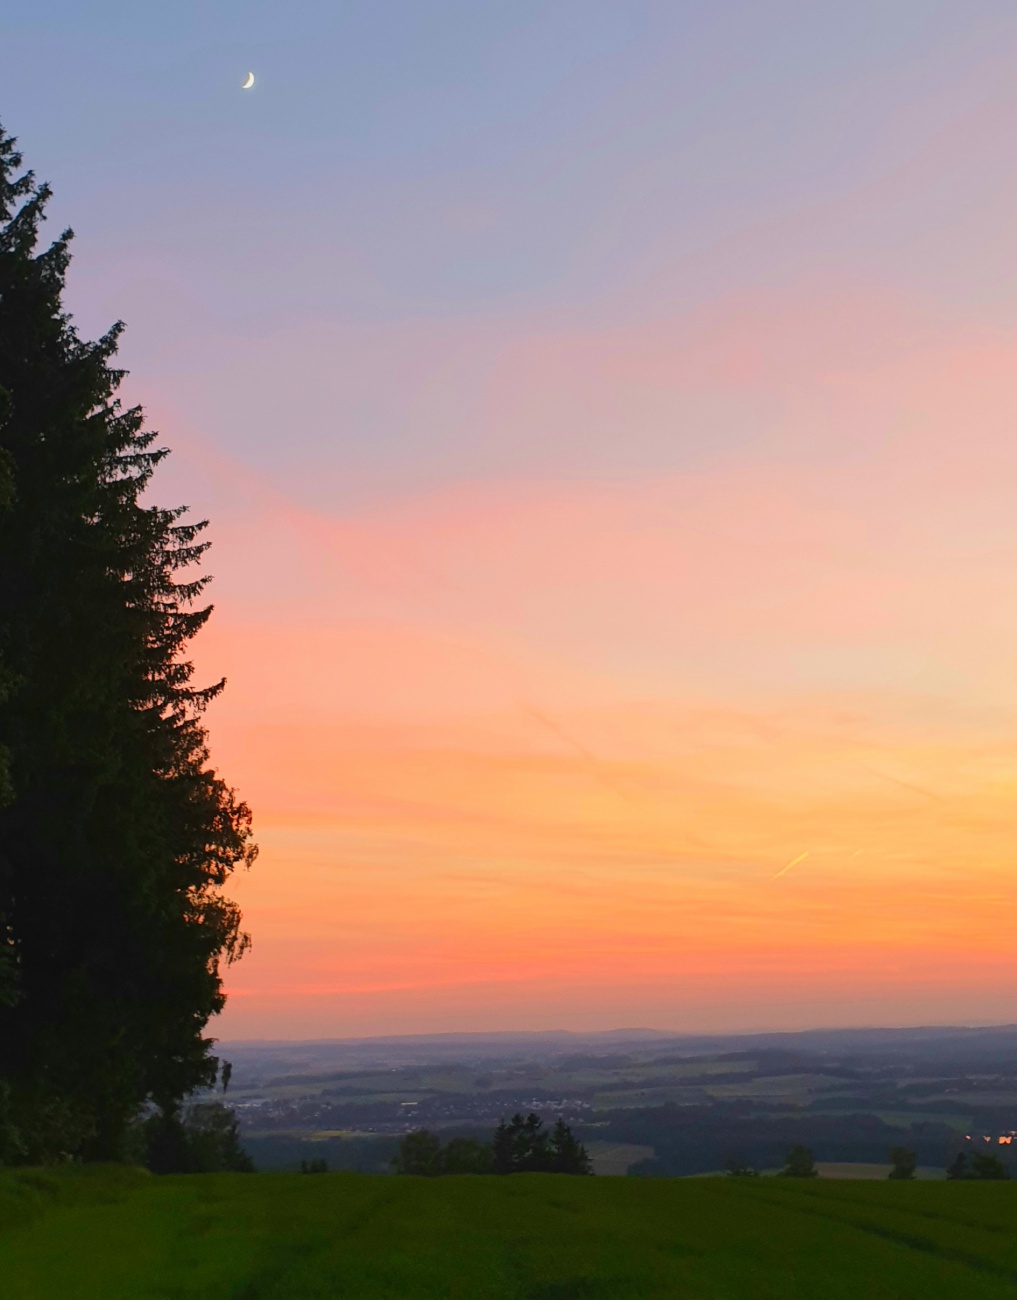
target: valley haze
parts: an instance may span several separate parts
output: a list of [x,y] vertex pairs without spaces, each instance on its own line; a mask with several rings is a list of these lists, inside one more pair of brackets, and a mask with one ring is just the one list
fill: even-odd
[[587,1144],[599,1173],[678,1174],[717,1172],[732,1156],[762,1168],[779,1167],[792,1144],[806,1142],[823,1166],[885,1174],[893,1146],[916,1150],[924,1176],[940,1177],[958,1152],[991,1139],[991,1149],[1010,1165],[1017,1125],[1017,1025],[846,1029],[736,1035],[680,1035],[649,1029],[622,1029],[589,1034],[566,1032],[418,1035],[355,1040],[220,1043],[219,1049],[234,1065],[231,1093],[247,1147],[262,1168],[296,1168],[302,1160],[328,1158],[333,1167],[385,1172],[401,1135],[423,1127],[454,1135],[483,1136],[513,1112],[536,1112],[549,1122],[564,1117]]

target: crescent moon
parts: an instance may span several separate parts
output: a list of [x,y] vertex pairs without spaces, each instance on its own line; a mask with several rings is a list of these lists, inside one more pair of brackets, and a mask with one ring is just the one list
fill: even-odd
[[249,89],[254,86],[255,77],[253,72],[249,72],[246,79],[242,84],[242,89]]

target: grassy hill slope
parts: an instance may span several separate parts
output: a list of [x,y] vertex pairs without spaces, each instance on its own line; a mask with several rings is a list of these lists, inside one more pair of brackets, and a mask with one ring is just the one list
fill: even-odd
[[437,1298],[444,1300],[748,1300],[954,1300],[1017,1295],[1017,1184],[793,1182],[782,1180],[684,1180],[582,1179],[548,1176],[418,1179],[347,1174],[151,1177],[130,1169],[0,1174],[0,1275],[4,1300],[191,1300],[355,1300]]

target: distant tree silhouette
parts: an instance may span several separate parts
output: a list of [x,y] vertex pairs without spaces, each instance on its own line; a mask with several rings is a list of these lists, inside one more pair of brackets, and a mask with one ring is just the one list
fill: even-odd
[[300,1172],[304,1174],[323,1174],[329,1172],[329,1164],[327,1159],[321,1158],[307,1160],[305,1159],[301,1161]]
[[970,1177],[977,1180],[1005,1180],[1009,1178],[1009,1172],[1001,1160],[993,1154],[976,1152],[972,1156]]
[[892,1166],[887,1178],[894,1180],[913,1180],[916,1175],[917,1158],[915,1152],[902,1146],[895,1146],[891,1151],[890,1155]]
[[983,1153],[975,1151],[971,1155],[970,1165],[967,1159],[967,1153],[960,1152],[947,1168],[946,1177],[951,1180],[961,1179],[972,1180],[1007,1180],[1010,1176],[1006,1165],[996,1156],[990,1153]]
[[121,326],[92,343],[79,338],[62,304],[70,231],[40,251],[39,233],[50,191],[22,169],[14,141],[0,130],[0,770],[0,1083],[17,1159],[120,1158],[140,1105],[154,1100],[174,1127],[183,1097],[214,1082],[218,1068],[203,1026],[224,1004],[220,968],[245,950],[239,911],[220,891],[235,867],[252,859],[249,811],[209,766],[201,713],[223,684],[194,685],[186,649],[211,612],[197,604],[207,579],[193,572],[205,548],[198,524],[150,503],[147,488],[162,456],[138,409],[123,410],[116,393],[124,373],[113,366]]
[[725,1163],[725,1168],[728,1175],[734,1177],[759,1177],[759,1170],[753,1166],[748,1164],[739,1157],[733,1156],[729,1156]]
[[785,1168],[780,1171],[782,1176],[800,1178],[809,1178],[818,1176],[818,1171],[815,1167],[812,1152],[803,1145],[795,1145],[791,1149],[787,1157]]
[[560,1117],[550,1135],[544,1130],[541,1118],[534,1113],[523,1116],[517,1112],[508,1122],[502,1121],[496,1129],[492,1143],[494,1173],[506,1174],[529,1172],[553,1172],[573,1174],[591,1174],[592,1170],[588,1154],[584,1146],[574,1138],[568,1125]]
[[551,1135],[551,1155],[550,1172],[578,1175],[588,1175],[593,1173],[592,1166],[586,1147],[574,1137],[569,1126],[559,1116]]
[[520,1113],[515,1113],[508,1122],[502,1120],[496,1130],[492,1141],[494,1172],[500,1174],[508,1174],[546,1169],[550,1159],[548,1135],[543,1130],[543,1122],[538,1115],[532,1112],[525,1117]]
[[425,1128],[407,1134],[401,1141],[391,1165],[396,1173],[423,1176],[434,1176],[442,1172],[442,1144],[438,1136]]
[[440,1160],[441,1172],[445,1174],[484,1174],[493,1172],[493,1154],[491,1145],[471,1138],[459,1137],[450,1140],[442,1149]]
[[509,1122],[500,1122],[490,1143],[483,1143],[471,1138],[456,1137],[443,1146],[439,1136],[426,1129],[407,1134],[401,1141],[391,1165],[396,1173],[435,1176],[441,1174],[505,1174],[535,1172],[587,1175],[593,1172],[587,1149],[574,1136],[569,1126],[560,1117],[551,1133],[547,1133],[539,1116],[532,1113],[526,1117],[516,1113]]

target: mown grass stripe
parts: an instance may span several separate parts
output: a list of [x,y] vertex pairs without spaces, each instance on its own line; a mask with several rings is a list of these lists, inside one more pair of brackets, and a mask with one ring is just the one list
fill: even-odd
[[[1014,1237],[1017,1246],[1017,1204],[1015,1204],[1015,1218],[1012,1224],[1001,1224],[985,1220],[944,1213],[910,1204],[898,1203],[880,1199],[878,1208],[895,1213],[904,1214],[998,1235]],[[824,1201],[873,1208],[873,1198],[838,1190],[833,1192],[827,1182],[819,1193]],[[778,1191],[805,1198],[815,1191],[811,1184],[798,1188],[785,1183],[781,1185]]]
[[817,1202],[806,1203],[805,1195],[773,1196],[768,1189],[760,1189],[760,1194],[754,1194],[755,1189],[739,1187],[738,1192],[758,1202],[774,1204],[798,1213],[857,1230],[924,1254],[971,1269],[978,1272],[1017,1284],[1017,1270],[978,1255],[939,1243],[927,1237],[900,1231],[865,1218],[824,1213]]

